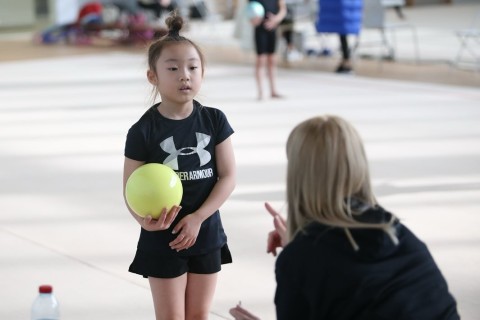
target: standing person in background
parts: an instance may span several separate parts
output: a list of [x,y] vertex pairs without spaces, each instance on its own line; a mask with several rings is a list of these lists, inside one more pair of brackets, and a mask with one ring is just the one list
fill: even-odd
[[280,24],[280,29],[282,37],[285,41],[286,46],[285,51],[283,54],[283,59],[287,62],[294,62],[302,59],[302,55],[295,47],[294,40],[295,24],[294,5],[299,0],[286,0],[286,4],[287,12],[284,18]]
[[185,319],[190,320],[194,319],[207,320],[212,302],[221,265],[232,261],[221,219],[219,209],[234,189],[236,177],[235,161],[231,138],[233,131],[224,113],[218,109],[202,105],[194,99],[200,89],[203,80],[205,63],[203,54],[195,43],[179,34],[184,20],[174,12],[167,18],[168,34],[152,43],[149,48],[147,78],[156,94],[160,95],[162,101],[151,106],[137,122],[129,129],[125,145],[125,153],[123,187],[134,170],[146,163],[161,163],[175,170],[182,181],[183,195],[180,207],[174,206],[168,212],[164,208],[158,221],[149,216],[141,218],[127,206],[132,216],[141,227],[137,250],[128,271],[141,275],[149,280],[157,320]]
[[319,0],[319,11],[318,18],[316,22],[316,30],[320,33],[335,33],[339,35],[340,44],[342,55],[342,59],[335,71],[337,73],[352,73],[352,66],[350,56],[350,50],[348,42],[348,35],[352,34],[356,35],[359,34],[361,28],[363,1],[361,0]]
[[279,98],[282,96],[277,91],[275,82],[276,64],[276,58],[277,28],[286,15],[286,7],[285,0],[250,0],[249,2],[257,1],[264,7],[265,11],[264,17],[251,18],[251,22],[255,27],[254,34],[256,54],[255,71],[255,76],[257,85],[258,99],[263,100],[263,91],[262,82],[263,78],[262,73],[265,69],[268,78],[270,89],[270,96],[273,98]]
[[[297,125],[289,135],[286,146],[287,162],[287,177],[286,184],[287,216],[286,220],[266,202],[265,207],[273,219],[275,229],[268,234],[267,252],[277,256],[277,249],[283,248],[279,254],[275,266],[277,286],[275,296],[276,313],[279,320],[377,320],[384,319],[407,320],[415,319],[430,320],[459,320],[455,298],[450,293],[447,283],[425,244],[420,240],[394,215],[379,205],[372,191],[368,162],[361,137],[352,125],[341,117],[326,115],[306,120]],[[238,320],[255,320],[259,319],[238,305],[229,311]]]

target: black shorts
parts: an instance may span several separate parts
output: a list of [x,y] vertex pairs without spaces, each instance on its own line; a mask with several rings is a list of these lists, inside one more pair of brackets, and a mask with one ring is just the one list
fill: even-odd
[[262,27],[255,27],[255,43],[256,51],[257,55],[264,54],[271,54],[275,53],[276,47],[276,39],[277,37],[276,30],[269,31]]
[[183,256],[174,254],[166,256],[164,255],[160,256],[146,252],[137,250],[135,257],[129,268],[129,272],[139,274],[146,278],[150,277],[161,278],[175,278],[187,272],[199,274],[211,274],[219,272],[222,264],[232,263],[232,259],[230,251],[226,243],[223,247],[206,254],[189,256]]

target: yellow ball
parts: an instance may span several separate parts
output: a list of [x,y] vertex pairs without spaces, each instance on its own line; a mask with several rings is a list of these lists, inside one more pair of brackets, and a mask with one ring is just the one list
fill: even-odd
[[158,219],[163,208],[166,208],[168,212],[172,206],[180,204],[183,193],[183,187],[181,181],[176,173],[170,168],[162,164],[154,163],[149,163],[139,167],[131,174],[126,183],[125,196],[129,207],[138,215],[142,217],[150,215],[155,219]]

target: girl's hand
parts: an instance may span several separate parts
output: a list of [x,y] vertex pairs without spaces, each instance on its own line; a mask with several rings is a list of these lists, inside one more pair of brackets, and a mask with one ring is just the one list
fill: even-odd
[[141,222],[142,228],[148,231],[156,231],[165,230],[169,228],[181,209],[181,206],[173,206],[168,213],[166,208],[162,209],[162,211],[158,219],[159,220],[154,219],[149,215],[144,218]]
[[179,233],[175,240],[169,243],[171,249],[178,251],[182,250],[187,249],[194,245],[196,241],[202,222],[203,222],[201,218],[195,214],[189,214],[182,219],[174,228],[172,232],[174,234]]
[[255,27],[261,24],[263,20],[263,17],[254,17],[250,19],[250,23]]
[[275,29],[279,24],[280,22],[277,17],[278,16],[270,12],[267,12],[266,14],[266,18],[264,24],[265,29],[270,30],[270,31]]
[[267,253],[272,253],[275,257],[277,254],[277,248],[282,248],[286,245],[287,239],[287,231],[286,222],[284,218],[280,216],[280,215],[269,203],[265,203],[265,207],[270,214],[273,218],[274,225],[275,229],[269,232],[267,242]]

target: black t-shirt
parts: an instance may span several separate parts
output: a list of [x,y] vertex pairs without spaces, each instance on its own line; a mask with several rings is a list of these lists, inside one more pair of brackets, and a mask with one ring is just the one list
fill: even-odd
[[[181,203],[182,209],[169,230],[150,232],[142,229],[138,245],[138,249],[146,252],[164,254],[173,252],[167,244],[177,236],[171,234],[171,230],[182,218],[198,209],[209,195],[218,179],[217,169],[215,159],[215,147],[229,137],[234,132],[223,112],[217,109],[203,106],[195,100],[193,110],[187,118],[180,120],[174,120],[163,117],[157,110],[158,104],[151,107],[145,113],[128,131],[125,148],[125,156],[131,159],[148,163],[160,163],[168,166],[176,172],[182,182],[183,190],[183,195]],[[196,243],[190,249],[181,251],[184,255],[202,254],[223,246],[226,242],[226,238],[221,221],[218,209],[213,215],[203,222]]]

